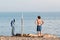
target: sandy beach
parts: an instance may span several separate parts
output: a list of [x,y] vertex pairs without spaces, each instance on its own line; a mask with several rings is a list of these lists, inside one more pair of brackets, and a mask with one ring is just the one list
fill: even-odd
[[42,37],[34,36],[33,37],[30,33],[31,36],[30,37],[26,37],[22,36],[24,37],[16,36],[11,36],[13,37],[9,36],[0,36],[0,40],[60,40],[60,38],[52,35],[46,34]]

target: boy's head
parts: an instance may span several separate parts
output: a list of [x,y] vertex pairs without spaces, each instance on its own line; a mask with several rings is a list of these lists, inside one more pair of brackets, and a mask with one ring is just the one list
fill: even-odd
[[38,15],[38,19],[41,19],[40,15],[39,17]]

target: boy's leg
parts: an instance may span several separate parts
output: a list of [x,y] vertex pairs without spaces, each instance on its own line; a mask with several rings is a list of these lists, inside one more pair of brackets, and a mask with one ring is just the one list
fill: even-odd
[[41,30],[40,32],[40,37],[41,35]]
[[40,31],[37,32],[38,36],[42,35],[40,33]]
[[42,27],[40,27],[40,37],[42,35],[41,32]]
[[14,27],[12,27],[12,36],[14,36]]
[[42,36],[42,35],[41,31],[38,31],[37,34],[38,36]]

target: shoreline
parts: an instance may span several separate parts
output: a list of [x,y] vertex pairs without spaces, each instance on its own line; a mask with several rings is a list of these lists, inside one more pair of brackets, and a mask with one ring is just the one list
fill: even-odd
[[59,37],[52,35],[48,34],[44,34],[44,36],[43,37],[39,37],[33,34],[29,34],[29,36],[27,36],[24,34],[26,36],[0,36],[0,40],[60,40],[60,37]]

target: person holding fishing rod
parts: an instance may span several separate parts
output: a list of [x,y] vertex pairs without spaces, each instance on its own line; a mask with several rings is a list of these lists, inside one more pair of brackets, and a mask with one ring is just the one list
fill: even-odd
[[15,20],[14,18],[11,22],[12,32],[11,31],[12,35],[13,36],[14,36],[14,32],[15,30],[14,25],[15,27]]

